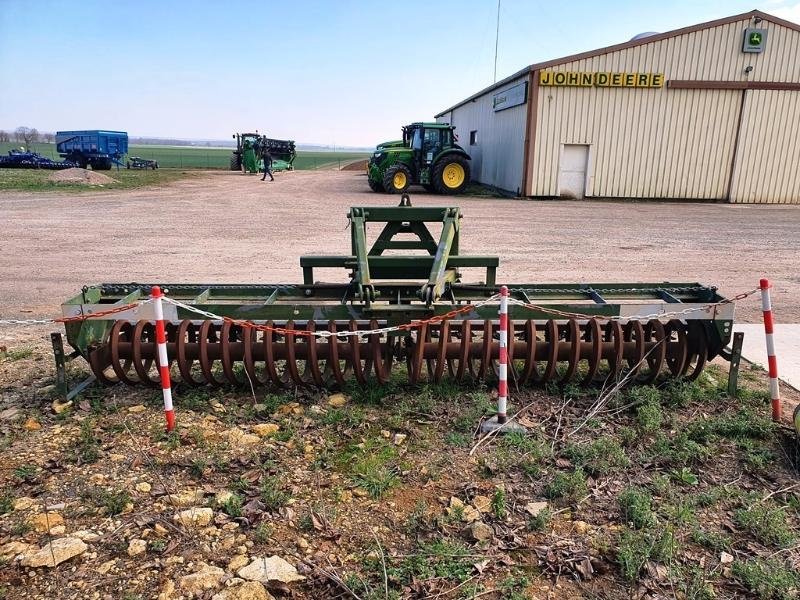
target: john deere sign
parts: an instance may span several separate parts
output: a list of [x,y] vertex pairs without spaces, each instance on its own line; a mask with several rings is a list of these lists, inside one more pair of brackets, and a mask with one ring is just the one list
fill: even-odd
[[573,72],[551,71],[540,71],[539,82],[540,86],[579,87],[626,87],[649,88],[663,88],[664,80],[664,73],[633,73],[611,72]]
[[748,53],[761,53],[765,47],[767,34],[767,29],[747,28],[744,35],[743,52]]

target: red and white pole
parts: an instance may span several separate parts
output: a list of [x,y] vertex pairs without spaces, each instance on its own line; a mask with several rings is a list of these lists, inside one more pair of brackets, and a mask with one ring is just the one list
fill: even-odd
[[162,296],[162,292],[159,286],[152,286],[151,295],[154,304],[156,337],[157,347],[157,363],[159,368],[164,404],[167,432],[173,431],[175,427],[175,416],[173,407],[169,366],[166,343],[166,331],[163,313]]
[[509,292],[507,286],[501,286],[500,291],[499,322],[499,368],[498,397],[497,424],[504,424],[507,420],[507,409],[508,387],[507,379],[508,367],[508,296]]
[[772,405],[772,415],[773,421],[780,421],[782,412],[778,377],[777,358],[776,360],[774,341],[774,322],[771,304],[770,291],[770,283],[768,279],[761,279],[760,284],[762,303],[763,316],[765,329],[768,361],[768,370],[770,382],[770,394]]

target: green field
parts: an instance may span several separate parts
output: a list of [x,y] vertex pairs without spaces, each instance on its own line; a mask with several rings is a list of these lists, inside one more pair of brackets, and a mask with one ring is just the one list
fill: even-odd
[[[161,168],[228,169],[231,152],[229,148],[219,148],[143,145],[130,147],[129,156],[139,156],[143,158],[157,160]],[[299,151],[293,166],[298,170],[335,169],[359,159],[367,158],[370,154],[362,152],[345,152]],[[60,160],[54,144],[38,143],[33,146],[33,150],[54,160]],[[19,143],[0,142],[0,154],[5,155],[10,148],[19,147]]]

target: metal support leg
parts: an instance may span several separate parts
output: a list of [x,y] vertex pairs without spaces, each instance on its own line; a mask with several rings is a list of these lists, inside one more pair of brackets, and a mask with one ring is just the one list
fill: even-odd
[[732,347],[730,355],[730,362],[728,382],[727,392],[730,397],[737,397],[738,378],[744,334],[743,332],[734,332]]
[[60,332],[52,332],[51,337],[56,369],[56,387],[60,396],[64,401],[68,401],[68,387],[65,364],[66,365],[62,336]]

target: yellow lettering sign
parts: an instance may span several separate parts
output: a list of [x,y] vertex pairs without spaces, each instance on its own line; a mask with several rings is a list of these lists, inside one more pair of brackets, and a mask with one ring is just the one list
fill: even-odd
[[552,86],[561,87],[565,86],[586,87],[626,87],[649,88],[661,88],[664,84],[664,73],[651,73],[593,72],[546,71],[539,71],[539,85],[544,86]]

